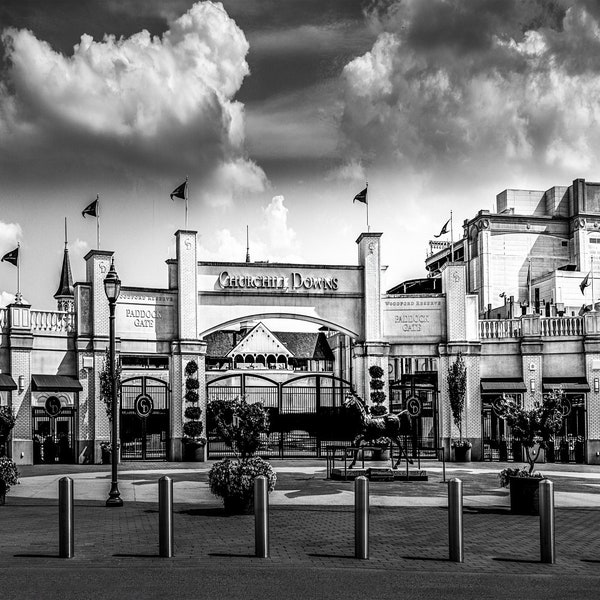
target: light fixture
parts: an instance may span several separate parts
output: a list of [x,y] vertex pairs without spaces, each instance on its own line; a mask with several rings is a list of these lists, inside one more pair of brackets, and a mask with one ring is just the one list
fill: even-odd
[[536,386],[535,383],[535,379],[531,378],[533,379],[530,379],[530,391],[531,393],[535,393]]
[[105,291],[109,304],[116,302],[119,296],[120,292],[121,285],[121,281],[118,276],[116,270],[114,266],[114,259],[113,259],[108,273],[104,281],[104,287]]
[[596,393],[600,391],[600,382],[598,378],[594,378],[594,392],[596,392]]
[[25,378],[22,374],[18,377],[18,381],[19,393],[21,393],[24,391],[25,387]]

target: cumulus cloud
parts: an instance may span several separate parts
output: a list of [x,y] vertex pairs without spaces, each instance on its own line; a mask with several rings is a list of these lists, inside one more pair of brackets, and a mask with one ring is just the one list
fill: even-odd
[[22,229],[20,224],[16,223],[8,223],[0,222],[0,252],[4,255],[7,251],[13,250],[22,236]]
[[[262,224],[257,228],[250,227],[249,236],[251,261],[288,262],[303,262],[299,255],[296,232],[288,225],[288,209],[284,204],[285,200],[283,196],[276,196],[262,209],[263,215]],[[211,261],[229,261],[244,262],[246,254],[246,240],[235,236],[229,228],[222,228],[211,235],[210,239],[202,240],[199,249],[200,260]]]
[[13,156],[33,155],[42,160],[50,153],[81,163],[107,163],[124,171],[183,173],[211,182],[202,191],[220,193],[221,201],[227,201],[239,190],[262,190],[265,183],[264,172],[245,156],[244,106],[233,99],[249,71],[246,59],[249,46],[244,35],[220,4],[202,2],[194,5],[183,15],[172,21],[162,37],[152,36],[145,30],[125,39],[107,35],[100,42],[85,33],[69,57],[61,54],[27,30],[6,29],[1,36],[9,62],[8,78],[0,88],[0,149],[5,153],[10,148]]
[[587,176],[600,158],[600,11],[589,1],[496,0],[430,0],[406,0],[376,4],[369,15],[380,33],[371,50],[347,64],[343,73],[344,107],[341,125],[351,160],[393,165],[412,173],[433,172],[443,178],[488,177],[500,170],[524,173],[533,168],[549,176]]

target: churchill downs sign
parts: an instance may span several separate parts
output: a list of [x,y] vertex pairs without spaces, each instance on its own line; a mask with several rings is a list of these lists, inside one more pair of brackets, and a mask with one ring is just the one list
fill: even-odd
[[303,274],[296,272],[292,272],[290,276],[270,275],[255,275],[239,274],[231,275],[226,271],[222,271],[218,277],[218,284],[223,289],[267,289],[284,291],[295,290],[328,291],[338,291],[338,278],[334,277],[317,277]]

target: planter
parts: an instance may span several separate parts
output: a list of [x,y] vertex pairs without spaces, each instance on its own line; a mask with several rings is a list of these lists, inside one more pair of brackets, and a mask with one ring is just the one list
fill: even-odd
[[223,499],[224,509],[227,514],[253,514],[254,510],[254,506],[253,497],[248,498],[244,499],[237,497],[225,497]]
[[455,462],[471,462],[471,448],[469,447],[461,446],[453,448],[454,452],[454,458]]
[[184,457],[186,461],[195,462],[204,462],[204,453],[205,444],[185,443],[184,446]]
[[372,451],[372,460],[375,461],[389,461],[390,459],[390,450],[388,449],[378,449]]
[[0,480],[0,506],[1,506],[5,504],[6,494],[6,485],[4,481]]
[[542,478],[530,477],[510,477],[509,483],[511,511],[513,514],[530,515],[539,515],[539,483]]

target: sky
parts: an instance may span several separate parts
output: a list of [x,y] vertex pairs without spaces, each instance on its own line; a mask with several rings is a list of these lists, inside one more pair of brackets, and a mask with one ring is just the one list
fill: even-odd
[[[247,225],[252,260],[317,264],[357,264],[356,238],[367,229],[365,205],[352,201],[368,180],[369,229],[382,233],[382,261],[388,266],[383,288],[423,275],[427,244],[453,213],[454,238],[462,237],[462,222],[481,209],[493,210],[496,194],[507,188],[543,190],[581,178],[600,180],[600,3],[592,0],[227,0],[221,3],[169,0],[5,0],[0,5],[0,255],[21,244],[21,293],[36,309],[54,309],[64,245],[64,218],[68,219],[68,245],[75,282],[85,280],[83,256],[96,246],[96,221],[80,213],[99,194],[101,249],[115,251],[115,266],[125,286],[168,287],[165,260],[174,257],[174,232],[185,227],[184,201],[168,199],[171,192],[189,176],[189,228],[198,232],[199,260],[245,261]],[[0,301],[6,305],[16,290],[16,268],[0,262]]]

